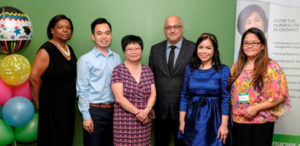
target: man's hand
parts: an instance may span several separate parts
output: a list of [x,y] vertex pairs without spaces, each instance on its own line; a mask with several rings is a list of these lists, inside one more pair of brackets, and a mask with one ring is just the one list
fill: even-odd
[[93,134],[94,129],[94,125],[92,119],[87,119],[89,120],[84,120],[83,123],[83,128],[91,134],[92,132]]

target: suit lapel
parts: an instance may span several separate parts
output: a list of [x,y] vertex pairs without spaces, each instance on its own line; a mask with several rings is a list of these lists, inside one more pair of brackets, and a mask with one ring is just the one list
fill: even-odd
[[186,43],[185,45],[186,42],[184,38],[183,37],[182,47],[181,45],[180,51],[175,64],[175,67],[173,75],[177,73],[176,72],[179,70],[179,66],[181,66],[183,62],[184,61],[180,61],[180,60],[184,60],[183,59],[185,55],[183,55],[187,52],[184,50]]
[[158,57],[162,59],[161,61],[161,64],[165,73],[169,75],[170,75],[170,72],[169,72],[167,63],[166,58],[166,51],[167,41],[165,41],[160,45],[162,45],[161,48],[163,48],[162,54],[161,52],[160,55],[162,56]]

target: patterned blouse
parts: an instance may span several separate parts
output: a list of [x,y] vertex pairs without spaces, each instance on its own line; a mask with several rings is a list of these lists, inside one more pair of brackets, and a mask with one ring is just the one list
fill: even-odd
[[[285,75],[282,69],[275,61],[271,60],[268,65],[267,73],[264,79],[264,85],[261,92],[254,89],[253,84],[251,84],[253,72],[248,70],[243,70],[239,76],[233,84],[231,88],[231,92],[232,96],[231,100],[233,117],[233,121],[239,123],[260,123],[273,122],[277,120],[278,116],[282,115],[290,109],[290,100],[289,96],[287,83]],[[271,102],[279,97],[280,93],[285,97],[285,101],[277,106],[270,109],[259,111],[256,116],[251,119],[248,119],[242,114],[249,106],[259,104],[266,101]],[[239,102],[239,93],[248,93],[249,97],[249,102]],[[233,67],[237,64],[234,63]]]

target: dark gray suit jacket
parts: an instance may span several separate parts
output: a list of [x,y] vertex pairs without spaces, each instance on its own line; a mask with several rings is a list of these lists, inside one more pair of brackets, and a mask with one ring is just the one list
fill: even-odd
[[149,65],[151,68],[155,78],[155,83],[157,92],[156,101],[154,108],[157,119],[164,120],[168,118],[168,114],[170,114],[173,120],[179,120],[179,111],[180,93],[182,89],[185,69],[185,66],[191,61],[193,52],[196,45],[192,42],[183,38],[182,46],[179,53],[174,69],[174,73],[172,74],[169,72],[166,59],[166,50],[167,42],[166,40],[152,46],[149,59]]

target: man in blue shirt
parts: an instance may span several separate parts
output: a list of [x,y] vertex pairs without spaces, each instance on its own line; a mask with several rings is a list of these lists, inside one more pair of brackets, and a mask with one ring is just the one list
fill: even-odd
[[77,81],[76,85],[77,91],[77,96],[79,97],[79,101],[78,106],[83,118],[83,125],[84,145],[87,146],[109,146],[113,145],[113,109],[114,97],[112,92],[110,86],[111,77],[113,68],[118,65],[122,63],[120,56],[114,52],[109,48],[112,38],[111,27],[110,23],[104,18],[98,18],[91,24],[92,36],[93,41],[94,40],[95,44],[94,48],[89,52],[85,54],[78,60],[77,69]]

